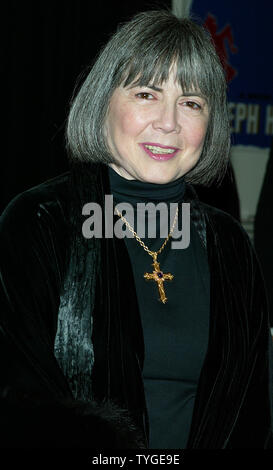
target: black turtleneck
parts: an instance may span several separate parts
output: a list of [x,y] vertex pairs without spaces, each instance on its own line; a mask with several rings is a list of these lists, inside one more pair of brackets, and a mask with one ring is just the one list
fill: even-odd
[[[133,271],[144,336],[145,356],[143,376],[150,428],[150,448],[159,449],[170,448],[185,449],[190,429],[197,386],[201,369],[205,356],[208,342],[210,302],[209,295],[210,286],[208,265],[206,255],[194,227],[191,223],[190,243],[187,249],[171,249],[171,238],[158,258],[162,271],[173,273],[174,279],[164,283],[165,291],[168,299],[166,304],[160,303],[157,286],[154,281],[146,281],[143,276],[145,272],[152,272],[152,257],[144,251],[135,238],[124,238],[131,262]],[[180,209],[185,190],[185,182],[183,177],[166,184],[157,184],[125,179],[109,167],[110,185],[115,204],[122,202],[130,203],[136,212],[138,203],[165,202],[169,208],[170,203],[177,203]],[[161,246],[165,238],[159,238],[159,211],[156,216],[157,228],[157,238],[141,238],[151,251],[157,251]],[[179,230],[182,222],[180,210],[178,220]]]
[[185,190],[185,182],[183,176],[176,180],[165,184],[159,184],[144,182],[137,180],[129,180],[122,177],[109,166],[109,174],[111,189],[112,187],[114,197],[119,201],[125,201],[135,205],[139,202],[159,202],[163,201],[167,203],[180,201],[183,197]]

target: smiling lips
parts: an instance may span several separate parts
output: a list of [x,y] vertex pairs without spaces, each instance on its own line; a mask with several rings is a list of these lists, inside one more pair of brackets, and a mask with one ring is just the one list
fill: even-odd
[[174,157],[179,150],[178,148],[166,146],[160,144],[152,143],[148,142],[150,143],[143,143],[139,144],[144,150],[148,155],[150,157],[156,160],[163,161],[169,160],[170,159]]

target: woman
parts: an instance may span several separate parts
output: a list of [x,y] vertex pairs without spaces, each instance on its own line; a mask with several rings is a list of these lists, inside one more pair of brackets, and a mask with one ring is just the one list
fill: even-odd
[[[269,448],[272,444],[272,420],[271,409],[272,387],[272,352],[264,287],[257,261],[248,238],[238,222],[226,214],[199,202],[190,183],[208,184],[222,179],[228,162],[229,136],[224,75],[215,51],[205,31],[189,19],[179,20],[166,10],[140,13],[119,28],[102,51],[72,103],[67,126],[67,139],[71,168],[69,172],[24,193],[13,200],[2,216],[1,227],[2,302],[1,331],[3,335],[1,380],[7,420],[18,427],[17,446],[25,434],[24,446],[33,445],[33,418],[26,434],[24,415],[39,417],[41,425],[35,446],[129,447],[172,448]],[[157,212],[145,219],[144,233],[141,240],[132,224],[143,203],[164,203],[169,217],[162,222]],[[172,249],[172,236],[188,225],[190,229],[190,243],[182,249]],[[111,219],[116,228],[120,224],[127,228],[126,237],[109,234]],[[190,203],[190,220],[183,218],[182,203]],[[117,203],[130,203],[131,211],[118,211]],[[147,222],[156,225],[155,237],[148,236]],[[114,197],[113,210],[106,207],[106,195]],[[97,218],[92,217],[89,202],[99,210]],[[56,430],[52,437],[51,420]],[[164,236],[160,232],[160,224],[165,230]]]

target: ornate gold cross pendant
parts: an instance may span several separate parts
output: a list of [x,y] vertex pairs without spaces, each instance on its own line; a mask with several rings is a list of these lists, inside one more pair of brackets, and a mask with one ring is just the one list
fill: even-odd
[[157,282],[159,294],[160,296],[160,301],[165,304],[167,301],[163,284],[165,280],[171,280],[175,277],[170,273],[168,273],[164,274],[161,270],[160,268],[160,264],[157,260],[157,254],[156,252],[153,256],[154,261],[152,265],[154,269],[153,273],[146,273],[144,274],[144,278],[148,280],[153,280]]

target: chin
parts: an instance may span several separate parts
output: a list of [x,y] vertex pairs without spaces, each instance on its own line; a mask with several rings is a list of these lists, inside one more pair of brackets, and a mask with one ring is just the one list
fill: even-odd
[[141,180],[147,182],[157,184],[165,184],[175,180],[179,178],[180,176],[181,175],[173,174],[166,174],[166,172],[162,172],[158,174],[155,174],[155,172],[151,172],[150,174],[148,173],[141,175]]

